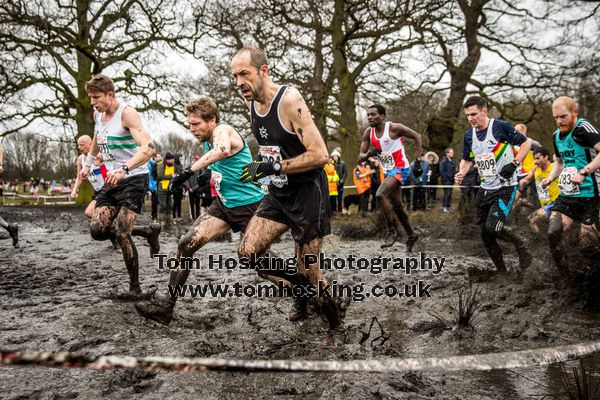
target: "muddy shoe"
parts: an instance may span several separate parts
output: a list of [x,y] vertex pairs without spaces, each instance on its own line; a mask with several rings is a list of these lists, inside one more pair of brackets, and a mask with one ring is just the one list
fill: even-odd
[[525,250],[518,250],[518,254],[519,264],[521,271],[522,271],[526,270],[532,263],[532,259],[533,260],[532,256],[527,249],[523,249]]
[[297,296],[293,298],[293,303],[290,314],[287,319],[292,322],[297,322],[303,320],[307,317],[307,311],[310,300],[309,296]]
[[173,315],[173,306],[169,302],[162,300],[162,301],[154,297],[149,300],[141,302],[136,303],[135,308],[139,315],[147,319],[152,320],[161,324],[165,325],[169,325],[172,319]]
[[9,224],[7,228],[6,228],[12,240],[13,247],[18,248],[20,247],[18,241],[18,226],[16,223],[12,223],[10,224]]
[[147,239],[148,244],[149,246],[151,259],[152,257],[160,252],[160,246],[159,237],[162,228],[160,224],[151,224],[149,228],[150,233]]
[[117,287],[108,292],[103,297],[107,299],[114,300],[129,302],[140,301],[147,300],[153,297],[156,289],[149,291],[145,293],[140,289],[131,289],[127,291],[120,291]]
[[408,239],[406,243],[407,249],[408,252],[411,253],[415,244],[419,239],[421,237],[415,233],[413,233]]
[[381,244],[380,248],[387,248],[393,246],[393,244],[397,241],[399,237],[399,236],[395,229],[391,229],[387,231],[382,244]]

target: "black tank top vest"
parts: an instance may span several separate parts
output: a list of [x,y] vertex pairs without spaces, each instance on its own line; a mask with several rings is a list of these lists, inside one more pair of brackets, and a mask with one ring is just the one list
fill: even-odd
[[[281,122],[279,116],[279,104],[288,86],[281,86],[274,98],[266,115],[262,116],[257,113],[253,101],[251,105],[252,131],[260,146],[279,146],[281,157],[284,160],[293,158],[307,151],[296,133],[288,131]],[[301,183],[312,180],[323,168],[316,168],[318,169],[297,174],[287,174],[288,184]]]

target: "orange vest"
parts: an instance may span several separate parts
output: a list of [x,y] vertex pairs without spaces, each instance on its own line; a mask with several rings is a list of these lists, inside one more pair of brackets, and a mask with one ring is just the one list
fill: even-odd
[[336,170],[334,165],[330,163],[329,163],[324,166],[327,176],[328,180],[329,194],[331,196],[337,196],[338,194],[337,182],[339,182],[339,177]]
[[[358,164],[353,171],[353,179],[356,186],[357,192],[359,195],[363,193],[368,190],[371,186],[371,175],[367,173],[371,171],[369,165],[363,166]],[[365,175],[364,177],[360,178],[357,177],[357,171],[361,175]]]

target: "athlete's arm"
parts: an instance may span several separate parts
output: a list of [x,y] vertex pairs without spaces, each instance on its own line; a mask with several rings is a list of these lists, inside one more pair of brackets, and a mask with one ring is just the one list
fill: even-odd
[[360,147],[359,156],[359,162],[361,162],[367,159],[368,157],[369,150],[370,144],[370,130],[368,127],[363,134]]
[[463,159],[461,159],[458,172],[455,175],[454,180],[455,178],[455,183],[459,185],[461,184],[465,176],[473,164],[473,163],[474,162]]
[[597,153],[593,160],[583,168],[576,173],[571,179],[571,182],[575,184],[580,184],[584,181],[585,176],[594,173],[600,166],[600,141],[593,146]]
[[235,133],[235,129],[227,125],[218,125],[213,132],[213,148],[205,154],[190,167],[191,171],[195,173],[204,169],[208,166],[219,161],[231,156],[233,152],[232,149],[240,146],[236,143],[232,143],[232,135],[235,142],[235,135],[241,142],[241,137]]
[[551,170],[547,178],[543,179],[539,184],[543,187],[541,188],[546,188],[547,186],[559,176],[563,168],[563,164],[561,158],[555,155],[554,158],[553,168]]
[[520,190],[524,188],[532,182],[534,178],[534,174],[537,167],[538,166],[534,166],[530,171],[527,176],[526,176],[520,180],[519,184],[519,188]]
[[156,153],[155,146],[152,140],[150,133],[143,128],[139,113],[133,107],[127,107],[123,110],[122,117],[122,126],[130,132],[134,140],[139,147],[135,155],[127,162],[127,166],[129,169],[133,169],[145,163]]
[[415,159],[421,157],[422,153],[422,144],[421,135],[416,132],[408,127],[400,123],[390,123],[390,139],[396,139],[402,136],[412,139],[415,143],[415,151],[414,155]]
[[281,161],[281,173],[288,174],[300,173],[313,170],[324,166],[328,161],[328,152],[324,141],[313,120],[310,112],[303,98],[296,88],[289,88],[286,92],[282,100],[281,109],[284,119],[290,122],[292,130],[298,135],[307,152],[293,158]]
[[77,157],[76,164],[77,171],[76,178],[73,188],[69,196],[72,199],[76,198],[78,193],[79,188],[82,182],[82,177],[81,179],[80,173],[82,169],[81,157]]
[[527,155],[531,149],[531,139],[527,139],[526,141],[521,144],[519,150],[515,156],[515,160],[516,159],[520,162],[524,161],[523,160]]

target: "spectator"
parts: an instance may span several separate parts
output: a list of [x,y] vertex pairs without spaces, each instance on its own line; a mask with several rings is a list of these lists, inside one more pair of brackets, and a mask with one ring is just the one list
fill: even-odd
[[167,151],[164,158],[165,161],[157,163],[157,191],[161,214],[165,223],[170,223],[170,221],[172,210],[172,194],[168,191],[170,180],[175,173],[175,162],[173,154]]
[[[182,202],[184,194],[184,189],[183,185],[181,185],[172,190],[173,200],[173,207],[172,214],[174,223],[178,223],[182,222],[181,211]],[[183,170],[183,166],[180,160],[181,154],[174,154],[174,165],[176,174],[180,174]]]
[[345,162],[341,158],[341,154],[339,148],[335,148],[331,155],[332,159],[333,157],[335,167],[339,177],[338,188],[338,195],[337,204],[338,208],[337,211],[342,213],[343,207],[343,199],[344,187],[347,177],[347,167]]
[[148,163],[149,177],[149,190],[151,198],[151,213],[153,222],[158,222],[158,204],[157,181],[157,163],[161,162],[162,158],[160,154],[156,153],[153,158],[150,159]]
[[[430,167],[430,174],[428,184],[433,186],[438,185],[439,181],[440,173],[439,157],[434,151],[430,151],[425,154],[425,160],[429,163]],[[428,189],[427,193],[428,197],[428,201],[432,203],[436,201],[437,197],[437,188],[433,187]]]
[[[210,173],[210,170],[206,169],[198,172],[189,178],[185,185],[188,192],[188,198],[190,210],[190,215],[193,222],[200,216],[200,211],[202,196],[201,189],[199,185],[199,181],[201,174],[208,170]],[[194,162],[201,158],[197,156],[194,158]]]
[[353,170],[353,180],[355,184],[357,192],[359,196],[359,216],[364,217],[367,210],[369,197],[369,191],[371,184],[371,180],[370,175],[374,173],[367,164],[366,160],[359,163]]
[[337,209],[338,187],[338,183],[340,179],[336,170],[334,163],[333,157],[330,157],[329,161],[324,167],[327,175],[331,213],[333,215]]
[[428,162],[422,159],[422,157],[419,157],[411,163],[410,175],[412,179],[413,187],[413,211],[422,210],[426,210],[426,196],[427,192],[426,188],[420,186],[426,185],[428,181],[430,168]]
[[371,186],[369,190],[370,195],[371,199],[371,204],[370,211],[374,213],[377,209],[377,203],[376,194],[384,178],[384,174],[382,165],[379,157],[370,157],[367,162],[367,164],[373,172],[371,176]]
[[[440,173],[442,180],[442,185],[454,185],[454,177],[456,169],[456,163],[453,158],[454,156],[454,150],[451,148],[446,148],[444,157],[440,163]],[[444,188],[443,207],[443,212],[448,213],[452,211],[451,204],[452,194],[453,188]]]

